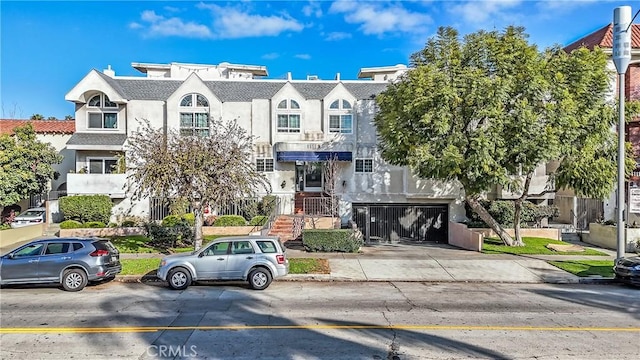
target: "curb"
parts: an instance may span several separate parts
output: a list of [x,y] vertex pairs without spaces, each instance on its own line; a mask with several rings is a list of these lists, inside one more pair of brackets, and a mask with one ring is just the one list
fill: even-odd
[[[292,274],[282,278],[275,279],[274,281],[291,282],[301,281],[316,282],[357,282],[361,283],[400,282],[435,283],[491,283],[514,284],[541,284],[541,283],[562,285],[579,284],[605,285],[616,284],[620,284],[620,282],[614,278],[588,277],[578,279],[578,281],[568,281],[565,279],[560,279],[556,281],[523,282],[513,281],[488,281],[476,280],[472,281],[468,280],[461,281],[451,280],[408,279],[357,279],[333,277],[329,274]],[[117,275],[115,281],[123,283],[161,283],[165,282],[153,275]]]

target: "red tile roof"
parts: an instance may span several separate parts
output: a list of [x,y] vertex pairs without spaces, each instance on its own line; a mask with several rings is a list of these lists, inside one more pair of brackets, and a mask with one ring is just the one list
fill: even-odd
[[13,129],[30,122],[34,128],[35,132],[39,134],[73,134],[75,131],[75,120],[31,120],[9,119],[0,119],[0,134],[13,134]]
[[[613,24],[608,24],[602,28],[566,46],[564,50],[568,52],[583,46],[592,49],[596,46],[603,48],[612,48],[613,44]],[[631,30],[632,41],[631,48],[640,49],[640,24],[632,24]]]

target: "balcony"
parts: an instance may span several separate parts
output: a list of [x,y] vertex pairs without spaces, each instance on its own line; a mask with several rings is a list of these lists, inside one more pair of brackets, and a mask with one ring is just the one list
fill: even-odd
[[125,198],[126,174],[67,174],[67,191],[68,195],[92,195],[101,194],[108,195],[112,198]]

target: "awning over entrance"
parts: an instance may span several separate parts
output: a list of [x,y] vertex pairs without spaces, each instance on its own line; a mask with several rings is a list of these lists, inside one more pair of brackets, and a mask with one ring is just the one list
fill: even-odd
[[334,158],[338,161],[352,161],[352,152],[348,151],[276,151],[276,157],[277,161],[282,162],[305,161],[327,161],[330,159]]

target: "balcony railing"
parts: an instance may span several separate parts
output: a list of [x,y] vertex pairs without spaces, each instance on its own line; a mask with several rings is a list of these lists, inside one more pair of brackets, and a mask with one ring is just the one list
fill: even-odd
[[125,196],[126,174],[67,174],[67,193],[70,195],[90,195],[101,194],[108,195],[113,198],[124,198]]

